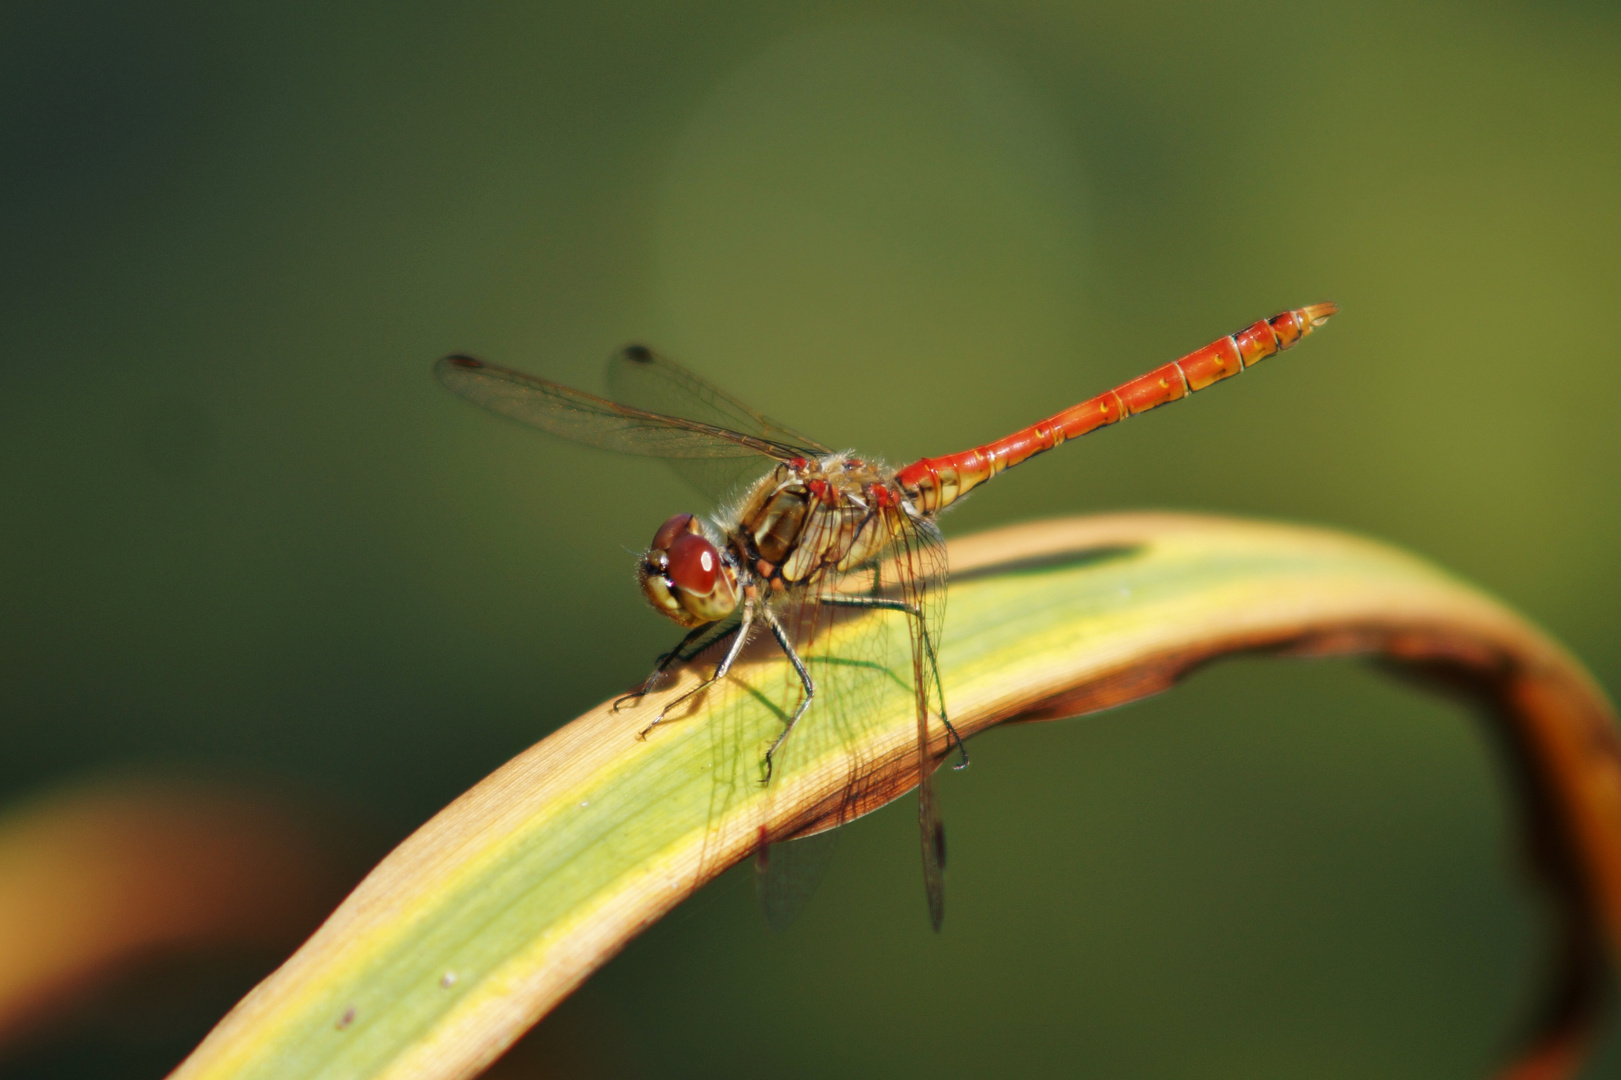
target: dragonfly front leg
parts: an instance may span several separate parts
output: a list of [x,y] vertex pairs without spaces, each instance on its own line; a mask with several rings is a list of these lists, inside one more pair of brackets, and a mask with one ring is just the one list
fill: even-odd
[[810,705],[815,695],[815,686],[805,665],[792,646],[779,620],[768,608],[762,608],[762,613],[780,647],[800,678],[804,691],[803,699],[787,722],[783,730],[767,751],[765,757],[765,775],[762,783],[769,783],[773,769],[773,756],[787,738]]
[[[741,617],[737,626],[729,632],[735,634],[735,638],[712,676],[666,704],[650,724],[639,733],[638,737],[644,739],[652,729],[662,723],[670,711],[695,696],[701,693],[726,676],[746,641],[754,617],[756,602],[751,596],[744,600]],[[694,636],[689,634],[682,644],[686,644]]]
[[[671,665],[678,661],[685,662],[692,660],[713,645],[738,632],[741,624],[735,624],[718,632],[712,624],[699,627],[691,631],[673,648],[657,657],[655,668],[639,687],[615,700],[611,708],[617,712],[627,704],[641,699],[654,689],[658,682]],[[710,633],[715,636],[704,640]]]
[[654,669],[638,688],[615,700],[612,707],[614,711],[618,711],[630,702],[639,700],[652,690],[668,668],[678,659],[688,659],[682,655],[689,645],[712,630],[712,626],[701,626],[689,632],[676,646],[657,657]]
[[940,718],[947,730],[950,741],[956,745],[960,759],[953,769],[960,770],[968,766],[969,760],[963,740],[946,716],[945,701],[935,651],[920,609],[915,605],[905,601],[876,597],[846,596],[822,597],[820,602],[832,606],[901,611],[918,620],[922,632],[921,636],[936,686],[936,692],[941,708]]

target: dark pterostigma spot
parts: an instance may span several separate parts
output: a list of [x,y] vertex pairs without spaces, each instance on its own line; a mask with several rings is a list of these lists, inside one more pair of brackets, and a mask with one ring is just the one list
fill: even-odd
[[626,346],[621,350],[621,354],[625,359],[642,363],[650,363],[653,358],[652,352],[647,346],[639,344],[631,344]]

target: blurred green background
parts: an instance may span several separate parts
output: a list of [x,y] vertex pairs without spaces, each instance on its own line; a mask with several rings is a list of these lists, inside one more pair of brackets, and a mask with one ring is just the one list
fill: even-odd
[[[1621,12],[1613,3],[1093,3],[342,5],[62,4],[8,10],[0,43],[0,643],[0,795],[12,799],[112,767],[251,777],[336,805],[383,850],[505,759],[639,676],[674,633],[640,601],[630,555],[671,512],[706,509],[659,464],[592,453],[498,421],[440,391],[428,368],[441,353],[464,350],[595,391],[615,345],[647,340],[805,432],[899,462],[996,437],[1277,310],[1333,298],[1344,314],[1262,374],[1046,457],[977,495],[943,522],[949,535],[1041,516],[1157,506],[1285,518],[1360,530],[1413,548],[1479,582],[1555,632],[1612,688],[1621,687],[1620,432]],[[943,782],[953,855],[946,933],[928,931],[908,801],[848,828],[829,878],[790,933],[771,935],[736,870],[638,940],[547,1022],[527,1050],[532,1075],[1080,1075],[1116,1078],[1483,1077],[1510,1044],[1532,999],[1547,937],[1490,749],[1464,711],[1346,664],[1248,661],[1214,668],[1169,696],[1089,719],[996,732],[975,742],[974,768]],[[204,1016],[153,1050],[56,1045],[13,1075],[159,1075],[207,1026]]]

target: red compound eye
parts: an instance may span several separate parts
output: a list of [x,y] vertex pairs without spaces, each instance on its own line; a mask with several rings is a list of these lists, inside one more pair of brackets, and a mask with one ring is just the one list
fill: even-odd
[[702,596],[713,592],[720,569],[720,556],[714,545],[701,535],[682,533],[667,548],[669,560],[666,576],[679,589]]
[[697,529],[693,514],[677,514],[666,521],[657,531],[651,545],[653,550],[668,550],[679,536],[696,532]]

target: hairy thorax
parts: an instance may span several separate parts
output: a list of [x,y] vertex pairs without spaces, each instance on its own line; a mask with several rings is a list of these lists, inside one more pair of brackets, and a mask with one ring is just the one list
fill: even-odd
[[780,464],[750,491],[727,526],[728,542],[742,563],[777,590],[808,582],[830,572],[843,572],[873,560],[900,533],[906,514],[905,497],[894,485],[891,471],[845,453],[818,459],[794,459]]

